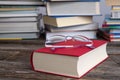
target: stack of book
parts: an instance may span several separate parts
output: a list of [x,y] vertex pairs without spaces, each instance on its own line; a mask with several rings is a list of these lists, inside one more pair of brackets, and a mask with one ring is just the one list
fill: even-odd
[[72,35],[70,36],[78,35],[82,35],[87,37],[91,39],[96,39],[96,32],[98,28],[98,24],[93,22],[93,15],[100,15],[100,1],[98,0],[79,0],[81,1],[73,0],[50,0],[46,2],[47,14],[48,15],[43,16],[44,24],[45,24],[45,28],[47,32],[46,33],[46,39],[49,39],[50,36],[57,35],[66,35],[64,36]]
[[118,0],[106,0],[106,4],[109,6],[111,6],[111,15],[106,15],[105,20],[101,29],[99,30],[98,31],[98,36],[101,37],[102,37],[107,40],[112,41],[120,41],[120,1]]
[[39,14],[37,10],[40,5],[44,5],[44,3],[38,0],[19,0],[21,1],[17,0],[1,0],[0,3],[0,39],[3,40],[25,39],[34,39],[39,37],[39,31],[40,31],[38,26],[39,20],[38,18]]
[[[78,0],[80,1],[74,0],[48,0],[50,1],[46,2],[47,13],[48,15],[43,16],[44,21],[46,30],[49,30],[45,33],[47,34],[46,36],[47,40],[48,38],[50,39],[50,36],[55,36],[55,35],[65,37],[63,38],[67,38],[64,36],[72,36],[73,38],[68,40],[64,41],[65,40],[51,44],[54,42],[60,40],[60,38],[56,38],[54,37],[50,40],[49,41],[48,46],[46,46],[37,50],[34,51],[31,56],[31,63],[33,70],[43,72],[48,73],[65,76],[75,78],[80,78],[97,66],[99,64],[105,60],[108,56],[106,52],[106,46],[107,42],[102,40],[92,40],[96,38],[96,34],[95,33],[98,26],[96,23],[93,23],[92,18],[93,15],[99,15],[100,13],[99,4],[99,0]],[[83,42],[78,39],[80,39],[79,35],[80,35],[85,36],[83,40]],[[77,37],[73,35],[78,35]],[[74,38],[75,39],[76,40],[71,40]]]

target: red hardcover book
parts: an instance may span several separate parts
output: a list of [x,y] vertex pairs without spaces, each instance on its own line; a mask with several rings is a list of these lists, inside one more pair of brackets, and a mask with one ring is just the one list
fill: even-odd
[[47,47],[41,48],[39,49],[34,51],[31,56],[31,62],[33,70],[47,73],[55,74],[63,76],[71,77],[76,78],[80,78],[97,66],[99,64],[106,60],[108,57],[106,50],[106,48],[107,42],[102,40],[93,40],[94,44],[93,44],[95,48],[94,49],[90,49],[90,48],[84,46],[84,47],[67,48],[58,48],[54,50],[51,50],[51,48],[45,48]]

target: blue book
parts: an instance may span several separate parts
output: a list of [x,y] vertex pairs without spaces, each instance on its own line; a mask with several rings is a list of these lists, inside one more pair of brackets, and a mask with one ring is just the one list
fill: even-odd
[[41,0],[44,1],[49,1],[47,2],[52,1],[73,1],[86,2],[99,2],[101,0]]

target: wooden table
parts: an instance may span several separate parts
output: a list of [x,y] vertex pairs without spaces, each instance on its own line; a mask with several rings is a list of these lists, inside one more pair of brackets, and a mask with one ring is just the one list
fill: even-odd
[[[30,58],[32,51],[39,48],[44,46],[44,40],[22,40],[20,41],[0,41],[0,80],[75,80],[75,79],[63,77],[61,76],[53,75],[44,73],[36,72],[33,71],[30,64]],[[109,58],[103,63],[96,68],[80,79],[81,80],[120,80],[120,42],[116,42],[118,43],[108,43],[107,47],[107,51],[109,55]]]

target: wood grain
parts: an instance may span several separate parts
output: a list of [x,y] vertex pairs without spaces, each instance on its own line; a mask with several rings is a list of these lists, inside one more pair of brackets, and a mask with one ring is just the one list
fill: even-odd
[[[0,80],[75,80],[77,79],[70,78],[54,75],[44,73],[36,72],[32,70],[30,62],[30,58],[32,51],[39,48],[44,46],[44,41],[38,40],[29,40],[27,41],[0,41]],[[118,43],[108,43],[107,47],[107,51],[109,55],[109,58],[104,62],[93,70],[91,71],[86,75],[79,80],[120,80],[120,48],[120,44]]]

